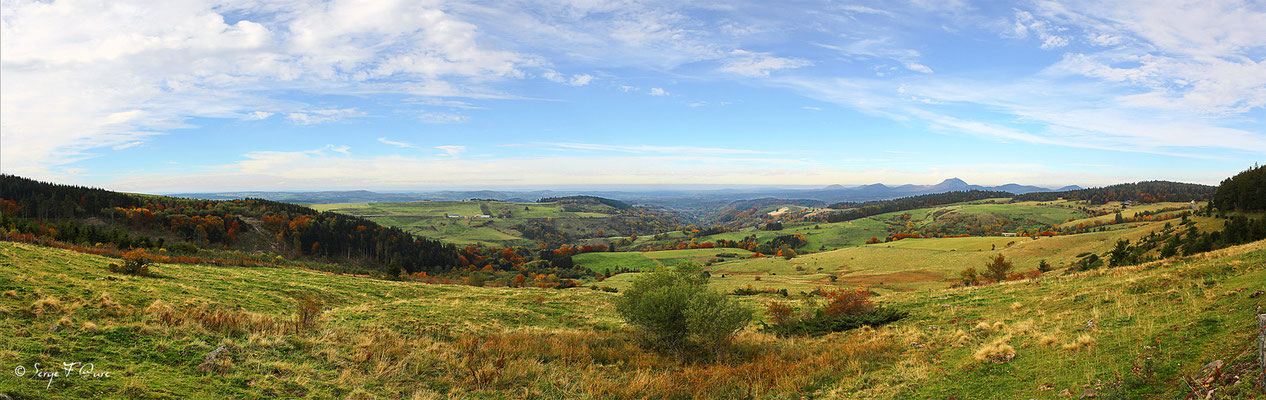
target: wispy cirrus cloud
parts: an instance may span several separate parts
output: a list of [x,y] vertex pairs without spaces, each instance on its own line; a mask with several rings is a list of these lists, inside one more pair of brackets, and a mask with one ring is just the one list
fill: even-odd
[[762,53],[743,50],[735,50],[730,53],[731,58],[718,70],[749,77],[768,77],[772,71],[797,68],[812,65],[810,61],[804,59],[775,57],[768,53]]
[[341,121],[347,118],[362,117],[368,115],[354,108],[347,108],[345,109],[320,109],[306,110],[302,112],[296,112],[288,113],[286,117],[290,122],[301,125],[311,125]]
[[435,148],[443,151],[438,155],[453,158],[457,158],[466,152],[466,147],[459,145],[446,145],[442,146],[436,146]]
[[402,148],[408,148],[417,149],[421,147],[415,145],[403,142],[389,140],[384,137],[379,137],[376,141],[389,145]]

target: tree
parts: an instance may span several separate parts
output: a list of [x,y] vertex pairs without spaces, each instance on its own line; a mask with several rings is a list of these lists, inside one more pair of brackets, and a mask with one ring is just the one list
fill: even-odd
[[780,250],[780,254],[786,259],[789,260],[793,258],[798,256],[798,254],[793,250],[789,248],[784,248],[786,249]]
[[633,281],[632,288],[624,291],[615,303],[617,311],[625,321],[642,332],[647,344],[682,355],[689,349],[710,350],[718,353],[727,346],[735,333],[747,325],[753,314],[752,310],[706,287],[708,280],[703,274],[699,264],[686,261],[675,267],[644,274]]
[[1052,265],[1048,263],[1045,259],[1043,259],[1039,261],[1039,266],[1038,264],[1037,270],[1041,272],[1048,272],[1052,270],[1054,270],[1053,269]]
[[124,262],[122,266],[115,264],[110,264],[109,269],[114,272],[143,276],[148,276],[150,273],[149,266],[153,259],[151,255],[146,252],[144,248],[139,248],[127,252],[122,255]]
[[835,317],[861,314],[873,311],[875,308],[874,304],[869,300],[870,292],[861,288],[849,291],[841,290],[824,292],[824,295],[827,299],[827,304],[823,311],[828,316]]
[[1129,240],[1125,239],[1121,239],[1116,242],[1114,249],[1109,253],[1109,266],[1112,267],[1131,264],[1135,261],[1130,251],[1129,244]]
[[985,265],[985,269],[983,276],[988,279],[996,281],[1003,281],[1012,270],[1013,266],[1012,262],[1006,260],[1002,254],[998,254],[993,257]]

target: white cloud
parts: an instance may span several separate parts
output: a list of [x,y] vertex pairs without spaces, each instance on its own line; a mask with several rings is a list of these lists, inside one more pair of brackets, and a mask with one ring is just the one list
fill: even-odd
[[286,118],[293,123],[301,125],[310,125],[341,121],[346,118],[361,117],[367,115],[353,108],[345,109],[324,109],[306,110],[303,112],[294,112],[287,114]]
[[541,76],[552,82],[566,84],[572,86],[584,86],[590,83],[594,77],[588,74],[576,74],[568,78],[554,70],[546,70]]
[[925,65],[917,63],[910,62],[905,63],[906,68],[912,71],[919,72],[927,74],[933,73],[933,70],[929,67]]
[[457,158],[466,151],[466,147],[458,145],[447,145],[443,146],[436,146],[435,148],[443,151],[439,155],[453,158]]
[[1019,38],[1027,38],[1031,33],[1042,41],[1040,48],[1048,50],[1063,47],[1069,44],[1069,39],[1058,34],[1066,30],[1062,27],[1053,25],[1046,21],[1034,17],[1032,13],[1026,11],[1018,10],[1015,12],[1014,23],[1012,30],[1013,36]]
[[350,146],[343,146],[327,145],[326,149],[342,154],[346,155],[350,155]]
[[90,150],[146,140],[149,136],[179,128],[191,117],[262,119],[272,115],[259,108],[288,108],[287,119],[299,124],[326,122],[340,117],[306,111],[310,106],[272,97],[271,89],[298,90],[320,94],[391,92],[421,96],[476,97],[503,97],[485,86],[486,82],[523,77],[523,69],[540,64],[537,58],[486,46],[478,29],[431,2],[383,1],[372,2],[299,0],[287,2],[232,1],[227,3],[199,1],[160,2],[120,0],[100,3],[4,2],[0,32],[0,70],[5,84],[0,88],[0,161],[5,171],[34,177],[49,176],[57,166],[92,156]]
[[810,61],[804,59],[775,57],[768,53],[753,52],[739,49],[731,52],[730,57],[719,70],[749,77],[768,77],[771,71],[799,68],[812,65]]
[[582,150],[603,151],[629,153],[687,154],[709,154],[770,154],[769,152],[753,150],[683,146],[625,145],[615,145],[584,143],[541,143],[541,145],[553,147],[561,149]]
[[587,85],[592,81],[594,77],[588,74],[576,74],[578,75],[573,75],[568,84],[572,86],[583,86]]
[[1061,62],[1051,67],[1051,72],[1077,74],[1125,87],[1130,94],[1119,99],[1125,106],[1183,112],[1194,110],[1207,116],[1244,113],[1266,105],[1266,60],[1262,59],[1266,45],[1260,38],[1266,37],[1266,10],[1238,0],[1219,0],[1198,3],[1156,4],[1149,2],[1104,3],[1079,1],[1066,5],[1047,3],[1033,12],[1084,31],[1092,44],[1112,47],[1103,51],[1068,53]]
[[461,123],[469,120],[469,116],[460,114],[440,113],[423,113],[418,116],[419,120],[426,123]]
[[654,96],[666,96],[670,93],[661,88],[656,87],[649,89],[648,94]]
[[[933,73],[931,68],[918,62],[922,55],[917,50],[902,48],[895,43],[895,39],[888,37],[870,37],[852,41],[843,45],[835,45],[820,43],[811,43],[816,46],[836,51],[853,58],[866,59],[885,59],[897,61],[908,70],[923,73]],[[878,76],[886,76],[887,72],[878,72]],[[884,66],[878,65],[874,67],[878,69]],[[895,71],[895,66],[889,69]]]
[[380,137],[376,139],[382,143],[397,147],[406,148],[412,148],[416,149],[420,147],[408,143],[388,140],[388,139],[384,137]]
[[143,142],[139,141],[132,141],[134,142],[130,142],[118,145],[112,147],[113,150],[121,150],[137,146],[143,144]]
[[262,111],[254,111],[247,114],[244,119],[249,120],[262,120],[271,117],[274,113]]

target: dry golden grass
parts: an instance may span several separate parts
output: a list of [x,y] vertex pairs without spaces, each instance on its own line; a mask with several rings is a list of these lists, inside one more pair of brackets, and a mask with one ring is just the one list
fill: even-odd
[[1062,349],[1074,351],[1083,349],[1089,347],[1095,343],[1096,339],[1088,335],[1082,334],[1077,337],[1076,339],[1062,346]]
[[978,361],[986,361],[996,363],[1004,363],[1009,361],[1016,356],[1015,348],[1007,343],[1011,337],[1008,335],[983,345],[971,356]]
[[30,311],[37,316],[51,312],[60,311],[62,308],[62,304],[61,300],[55,297],[43,297],[31,304]]

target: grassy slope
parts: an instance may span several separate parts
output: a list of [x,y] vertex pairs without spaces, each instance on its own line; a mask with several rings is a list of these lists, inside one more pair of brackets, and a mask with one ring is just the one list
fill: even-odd
[[[900,231],[905,229],[905,222],[898,219],[901,214],[910,214],[913,227],[919,229],[937,223],[936,215],[947,213],[970,214],[989,214],[1024,222],[1018,224],[1025,229],[1059,224],[1072,219],[1084,217],[1084,213],[1073,208],[1075,204],[1068,202],[1040,202],[1000,203],[1009,199],[987,199],[948,205],[881,214],[870,217],[840,223],[788,223],[785,230],[765,231],[749,228],[744,230],[700,237],[697,242],[724,240],[739,241],[751,235],[756,235],[759,242],[763,242],[778,236],[798,233],[804,235],[808,242],[802,249],[810,251],[817,251],[823,248],[830,250],[862,245],[870,238],[885,238],[894,229]],[[647,235],[634,242],[634,246],[654,241]],[[671,238],[680,238],[685,235],[675,231]],[[766,210],[775,210],[784,206],[770,206]]]
[[[0,331],[0,366],[12,371],[15,365],[74,361],[93,362],[98,370],[112,372],[113,378],[90,381],[57,380],[47,392],[42,381],[15,380],[12,374],[0,375],[0,391],[38,397],[91,398],[121,391],[125,396],[145,398],[313,396],[317,397],[344,396],[357,386],[377,394],[409,395],[418,378],[387,376],[374,380],[375,372],[362,370],[355,359],[354,340],[375,340],[366,334],[385,327],[403,340],[428,341],[467,333],[483,334],[527,327],[538,329],[585,328],[604,331],[620,324],[604,306],[609,294],[589,291],[517,290],[382,281],[291,269],[263,268],[244,269],[197,265],[160,265],[154,268],[161,277],[149,278],[112,274],[104,268],[112,259],[29,245],[0,242],[0,291],[6,291],[0,303],[0,315],[6,320]],[[295,296],[318,295],[331,309],[325,313],[325,329],[320,334],[303,336],[264,333],[224,334],[193,325],[168,326],[158,322],[146,308],[161,300],[179,309],[201,305],[288,321],[294,312]],[[222,375],[195,372],[203,356],[222,343],[234,347],[232,372]],[[43,299],[55,299],[61,305],[36,316],[32,305]],[[60,325],[58,332],[49,332],[52,325]],[[438,370],[417,372],[440,374]]]
[[[1088,252],[1101,254],[1111,249],[1119,238],[1135,240],[1163,227],[1165,222],[1123,224],[1119,230],[1037,239],[1006,237],[977,237],[930,239],[909,239],[886,243],[848,247],[837,250],[803,255],[790,260],[772,257],[732,261],[714,264],[709,269],[716,279],[716,285],[727,290],[751,285],[757,288],[800,290],[808,291],[817,286],[870,287],[881,292],[948,287],[963,268],[974,267],[981,271],[986,261],[996,253],[1001,253],[1014,262],[1017,273],[1034,270],[1041,259],[1057,266],[1065,266],[1076,260],[1078,255]],[[1201,229],[1220,229],[1223,221],[1213,218],[1195,218]],[[634,276],[615,276],[605,282],[612,286],[623,289]],[[837,282],[829,281],[831,275],[837,276]]]
[[[1055,398],[1065,388],[1075,396],[1089,388],[1131,399],[1183,389],[1180,374],[1193,374],[1212,359],[1229,359],[1252,343],[1252,309],[1266,304],[1266,296],[1248,297],[1266,281],[1266,241],[1185,260],[1168,261],[975,288],[883,292],[880,302],[912,312],[912,317],[880,330],[862,330],[812,339],[781,339],[745,332],[738,342],[748,350],[773,356],[738,361],[735,365],[681,365],[638,349],[609,306],[610,294],[581,289],[565,290],[482,288],[383,281],[289,269],[251,269],[189,265],[159,265],[160,278],[123,277],[104,270],[110,259],[23,244],[0,243],[0,338],[0,392],[38,398],[138,397],[143,398],[229,397],[433,397],[441,392],[462,397],[731,397],[753,392],[757,397],[870,398]],[[304,334],[268,332],[221,332],[189,315],[185,323],[167,324],[158,320],[158,299],[178,310],[216,309],[284,321],[291,317],[294,296],[319,295],[329,308],[319,326]],[[46,391],[44,382],[12,377],[14,365],[88,361],[113,377],[95,380],[57,380]],[[197,372],[203,356],[222,343],[230,347],[231,366],[221,372]],[[995,341],[1012,346],[1016,357],[1005,364],[978,360],[972,355]],[[756,306],[780,297],[761,295],[740,298]],[[1230,386],[1219,393],[1247,397]],[[1032,242],[1057,244],[1054,238]]]

